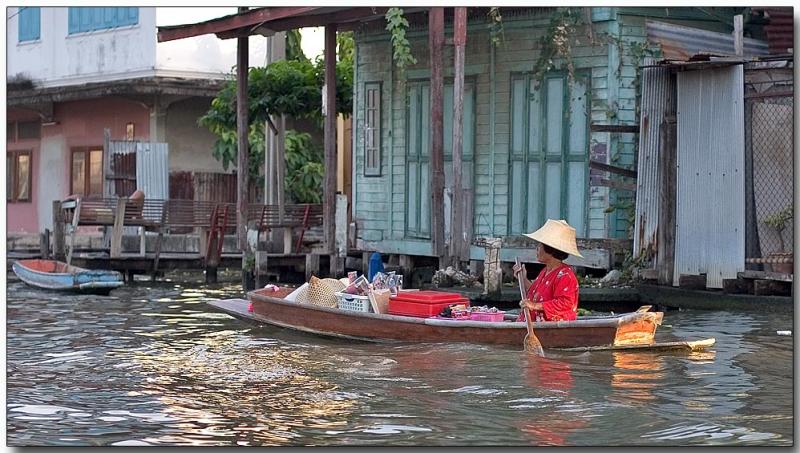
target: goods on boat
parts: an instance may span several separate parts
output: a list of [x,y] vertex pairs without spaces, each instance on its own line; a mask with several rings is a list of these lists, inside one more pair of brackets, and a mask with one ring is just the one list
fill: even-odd
[[389,314],[416,317],[429,317],[438,315],[444,309],[453,305],[462,305],[469,306],[469,300],[458,293],[454,293],[435,291],[417,291],[415,292],[399,292],[396,297],[390,299],[389,304]]
[[124,284],[122,274],[116,271],[104,270],[91,270],[69,265],[61,261],[38,259],[31,259],[27,260],[19,260],[13,263],[12,270],[24,282],[32,286],[45,289],[87,291],[87,292],[108,291]]

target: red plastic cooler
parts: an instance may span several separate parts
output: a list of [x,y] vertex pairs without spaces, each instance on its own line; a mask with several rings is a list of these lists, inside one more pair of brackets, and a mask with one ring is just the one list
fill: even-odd
[[469,299],[457,293],[453,293],[437,291],[414,291],[412,292],[401,292],[389,301],[389,314],[416,317],[429,317],[438,315],[445,308],[452,305],[462,304],[469,307]]

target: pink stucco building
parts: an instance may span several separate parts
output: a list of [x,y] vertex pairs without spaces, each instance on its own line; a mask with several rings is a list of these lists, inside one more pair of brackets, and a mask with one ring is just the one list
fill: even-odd
[[[7,114],[7,235],[36,235],[52,227],[52,203],[69,195],[102,196],[104,177],[104,130],[110,131],[110,139],[166,143],[169,150],[168,171],[185,177],[194,173],[231,175],[211,154],[215,138],[208,130],[197,125],[197,121],[208,109],[210,102],[229,77],[235,62],[235,40],[222,41],[211,35],[170,43],[156,43],[157,26],[182,20],[159,8],[145,7],[23,7],[8,8],[7,33],[7,75],[8,79]],[[254,64],[264,64],[265,37],[252,37],[250,61]],[[210,18],[234,12],[237,8],[210,9],[205,15]],[[193,21],[204,8],[192,8]]]

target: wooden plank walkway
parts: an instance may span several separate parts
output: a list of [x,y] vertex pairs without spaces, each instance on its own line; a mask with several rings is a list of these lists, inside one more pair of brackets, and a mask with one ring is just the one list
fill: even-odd
[[[73,265],[90,269],[111,269],[123,272],[128,271],[139,273],[149,273],[153,272],[155,253],[147,253],[143,256],[125,253],[118,257],[111,258],[107,253],[76,253],[72,258]],[[159,260],[159,270],[200,270],[204,269],[204,258],[197,253],[161,253]],[[241,268],[242,262],[241,253],[222,253],[218,268]]]
[[[107,252],[85,252],[74,254],[71,264],[89,269],[116,270],[124,273],[145,274],[153,274],[155,253],[146,253],[143,257],[137,253],[126,253],[112,259]],[[171,270],[205,270],[204,259],[199,253],[160,253],[158,271]],[[295,254],[267,253],[271,270],[283,267],[292,267],[306,264],[306,254]],[[222,253],[217,268],[230,269],[241,269],[242,263],[242,253]]]

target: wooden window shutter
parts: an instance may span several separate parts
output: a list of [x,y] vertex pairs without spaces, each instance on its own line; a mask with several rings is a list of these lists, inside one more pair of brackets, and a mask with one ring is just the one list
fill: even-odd
[[381,170],[381,83],[367,83],[365,86],[365,109],[364,128],[365,134],[364,138],[365,148],[364,176],[381,176]]

